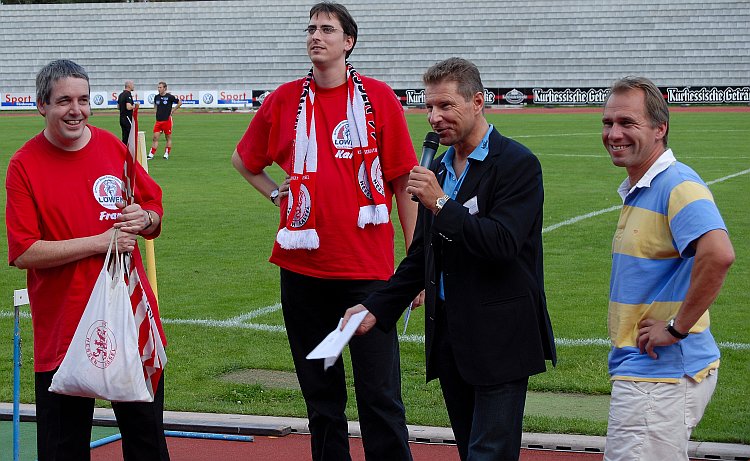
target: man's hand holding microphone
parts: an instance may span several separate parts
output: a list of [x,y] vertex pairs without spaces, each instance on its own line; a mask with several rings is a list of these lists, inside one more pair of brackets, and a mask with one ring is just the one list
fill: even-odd
[[446,195],[440,186],[434,173],[429,169],[439,146],[439,135],[434,132],[429,132],[426,136],[423,145],[422,156],[420,165],[413,168],[410,173],[406,191],[412,194],[412,200],[420,202],[434,213],[439,209],[436,205],[437,199]]

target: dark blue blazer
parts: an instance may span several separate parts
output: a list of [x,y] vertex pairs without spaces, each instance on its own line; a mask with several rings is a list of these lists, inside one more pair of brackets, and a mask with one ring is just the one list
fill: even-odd
[[[493,129],[489,139],[489,154],[483,162],[473,160],[455,200],[449,200],[437,216],[420,204],[413,242],[407,255],[385,287],[371,294],[363,303],[376,317],[379,329],[393,328],[407,305],[422,289],[426,289],[425,314],[427,381],[437,378],[431,346],[435,343],[435,313],[439,275],[444,273],[445,305],[450,342],[458,369],[463,379],[473,385],[492,385],[515,380],[545,371],[545,359],[556,363],[555,344],[544,291],[542,241],[542,212],[544,196],[541,167],[537,158],[523,145],[505,137]],[[440,156],[431,166],[441,185],[447,173]],[[462,204],[476,197],[479,212],[473,214]]]

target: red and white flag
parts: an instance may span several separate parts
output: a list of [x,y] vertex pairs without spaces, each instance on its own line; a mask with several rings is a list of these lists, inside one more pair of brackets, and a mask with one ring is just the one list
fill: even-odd
[[[135,264],[132,255],[127,255],[125,260],[128,290],[138,333],[138,345],[147,386],[152,396],[155,392],[167,359],[163,343],[152,310]],[[132,124],[128,142],[129,155],[126,156],[124,167],[126,203],[130,204],[134,203],[134,193],[136,172],[138,124],[137,119],[138,105],[133,110]]]
[[138,330],[138,345],[147,387],[152,396],[156,391],[160,378],[167,361],[165,350],[153,313],[144,288],[140,280],[140,276],[133,262],[132,256],[126,258],[127,282],[129,294],[136,326]]

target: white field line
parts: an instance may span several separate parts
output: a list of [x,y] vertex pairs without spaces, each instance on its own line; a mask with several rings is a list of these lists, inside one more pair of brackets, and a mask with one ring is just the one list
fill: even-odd
[[[509,136],[514,139],[529,138],[563,137],[592,136],[601,136],[601,130],[596,132],[564,133],[535,134],[523,135]],[[728,132],[747,132],[747,130],[741,129],[720,129],[716,130],[691,130],[691,133],[705,133]]]
[[[216,328],[234,328],[258,331],[282,333],[286,331],[284,326],[253,323],[247,323],[236,320],[241,317],[246,318],[253,318],[280,310],[281,306],[279,303],[261,308],[228,320],[196,319],[175,319],[163,318],[162,323],[176,325],[197,325]],[[573,347],[582,346],[610,346],[610,340],[602,338],[588,338],[578,339],[556,338],[556,345]],[[717,344],[721,349],[736,350],[750,350],[750,343],[721,342]],[[401,342],[424,344],[425,340],[425,335],[408,334],[398,336]],[[0,311],[0,318],[11,318],[15,314],[5,311]],[[21,312],[19,318],[30,321],[31,315],[27,312]]]
[[[621,205],[618,205],[602,209],[574,217],[558,223],[548,226],[542,229],[542,234],[559,228],[565,226],[573,224],[586,219],[613,211],[620,210],[622,206]],[[705,183],[708,185],[712,185],[718,183],[743,175],[750,173],[750,169],[746,169]]]
[[710,181],[705,184],[710,185],[722,182],[735,177],[750,173],[750,169],[746,169],[746,170],[731,174],[727,176]]
[[[285,332],[285,326],[254,323],[246,323],[246,321],[272,313],[281,309],[281,303],[276,303],[226,320],[162,318],[163,324],[184,325],[197,325],[220,328],[235,328],[271,332]],[[609,346],[611,342],[607,339],[599,338],[570,339],[564,338],[556,338],[556,345],[561,346]],[[615,206],[580,215],[542,229],[543,233],[612,211],[618,210],[622,206]],[[750,344],[746,343],[726,342],[719,342],[719,347],[723,349],[736,350],[750,350]],[[424,335],[416,335],[411,334],[400,336],[400,342],[419,343],[423,344],[425,340]],[[742,171],[735,173],[707,182],[708,185],[719,183],[742,175],[750,173],[750,168]],[[0,311],[0,318],[13,318],[13,312]],[[19,318],[26,319],[31,319],[30,313],[22,311]]]
[[565,226],[570,225],[583,220],[603,214],[621,209],[623,205],[617,205],[608,208],[599,210],[574,217],[569,219],[549,226],[542,229],[542,234],[559,228]]
[[[549,154],[545,153],[535,152],[536,155],[542,157],[573,157],[594,158],[598,158],[609,161],[609,157],[607,153],[603,152],[600,154]],[[750,157],[746,156],[711,156],[710,159],[713,160],[726,159],[731,160],[742,159],[746,159],[750,158]],[[705,159],[705,156],[698,156],[680,155],[680,159]]]
[[229,319],[228,322],[237,322],[242,323],[248,320],[270,313],[277,311],[281,309],[281,303],[277,303],[266,307]]

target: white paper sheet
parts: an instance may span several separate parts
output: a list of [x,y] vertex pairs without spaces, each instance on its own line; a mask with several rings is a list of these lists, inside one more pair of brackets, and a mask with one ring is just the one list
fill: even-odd
[[327,370],[330,366],[334,364],[353,335],[369,311],[365,310],[354,315],[350,318],[343,331],[340,329],[343,317],[339,322],[336,328],[311,352],[307,355],[306,359],[324,359],[324,370]]

